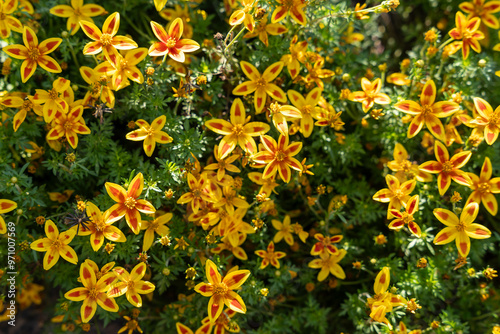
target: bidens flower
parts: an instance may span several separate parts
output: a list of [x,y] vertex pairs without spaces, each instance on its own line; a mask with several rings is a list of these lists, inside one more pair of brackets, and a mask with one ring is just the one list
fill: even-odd
[[181,39],[183,32],[183,23],[181,18],[176,18],[170,25],[167,33],[163,27],[158,23],[151,21],[150,24],[155,35],[160,41],[153,44],[149,49],[149,56],[160,56],[169,55],[174,60],[183,63],[185,60],[185,52],[194,52],[200,48],[199,44],[195,41],[190,39]]
[[438,245],[446,244],[455,240],[458,251],[460,256],[467,257],[470,250],[470,238],[479,239],[485,239],[491,236],[490,230],[484,226],[479,224],[473,223],[477,216],[479,211],[479,205],[476,203],[470,203],[465,206],[460,216],[460,219],[452,212],[448,210],[439,208],[435,209],[433,213],[440,222],[447,226],[436,235],[433,242]]
[[161,131],[165,124],[166,120],[166,116],[162,115],[154,120],[151,125],[147,121],[140,119],[135,122],[140,128],[131,132],[126,135],[126,139],[134,141],[139,141],[144,140],[143,147],[146,155],[150,157],[153,153],[156,143],[163,144],[169,143],[173,141],[172,137],[171,137],[165,132]]
[[40,43],[34,31],[27,26],[24,26],[23,36],[24,46],[16,44],[3,47],[3,51],[13,58],[24,60],[20,68],[22,82],[25,83],[34,73],[38,65],[47,71],[53,73],[58,73],[62,72],[60,65],[51,57],[47,55],[52,52],[61,44],[62,40],[61,38],[49,38]]
[[225,305],[235,312],[242,313],[246,313],[246,307],[242,299],[237,293],[233,291],[239,288],[246,281],[250,274],[250,271],[246,270],[238,270],[228,273],[223,279],[221,276],[214,262],[208,259],[206,262],[206,276],[209,282],[210,283],[200,283],[195,286],[195,291],[206,297],[210,297],[208,308],[209,319],[212,323],[216,321],[219,316],[222,312]]
[[77,264],[78,260],[76,252],[68,245],[73,239],[76,234],[76,229],[71,229],[64,232],[60,233],[57,227],[52,220],[47,220],[45,224],[45,232],[48,237],[34,241],[30,245],[31,249],[41,252],[46,252],[43,261],[43,269],[48,270],[55,265],[61,256],[67,261],[73,264]]

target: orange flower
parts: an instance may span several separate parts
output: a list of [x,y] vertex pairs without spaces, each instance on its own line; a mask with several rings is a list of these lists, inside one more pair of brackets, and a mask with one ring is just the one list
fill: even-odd
[[471,125],[478,126],[478,128],[484,128],[484,137],[488,145],[492,145],[497,139],[500,131],[500,106],[495,109],[494,111],[489,103],[483,99],[479,98],[474,98],[474,103],[476,110],[479,115],[474,120],[470,122]]
[[23,33],[23,25],[18,19],[11,15],[16,11],[18,4],[18,0],[5,0],[0,2],[0,38],[6,39],[11,35],[11,29],[19,33]]
[[171,137],[165,132],[161,131],[165,124],[166,120],[166,116],[162,115],[154,120],[151,125],[143,119],[140,119],[134,122],[141,128],[130,132],[126,135],[126,139],[134,141],[139,141],[144,140],[143,147],[146,155],[150,157],[153,153],[156,143],[163,144],[169,143],[173,141],[172,137]]
[[224,304],[232,310],[239,313],[246,313],[246,308],[245,304],[239,295],[235,292],[233,290],[240,288],[250,275],[250,271],[246,270],[238,270],[228,273],[223,279],[221,276],[214,262],[208,259],[206,260],[206,276],[209,282],[210,283],[200,283],[195,286],[195,291],[206,297],[210,297],[208,305],[208,313],[210,322],[215,322],[223,310]]
[[467,200],[466,204],[474,202],[478,204],[482,202],[485,207],[491,215],[495,216],[498,211],[498,202],[493,194],[500,193],[500,178],[491,178],[493,169],[490,159],[486,157],[482,167],[481,172],[479,177],[472,173],[467,173],[471,180],[471,184],[469,186],[473,191]]
[[48,132],[47,137],[48,140],[55,140],[64,136],[65,136],[70,145],[74,149],[76,149],[78,142],[78,138],[77,134],[90,134],[91,130],[87,127],[83,118],[83,106],[80,105],[70,110],[67,114],[58,110],[55,115],[54,124],[53,128]]
[[469,160],[472,154],[472,151],[463,151],[456,154],[450,159],[448,151],[445,145],[439,141],[435,141],[435,145],[434,150],[437,161],[429,161],[422,164],[419,167],[422,171],[434,174],[438,174],[438,187],[441,197],[446,192],[450,185],[452,179],[458,183],[465,186],[470,186],[471,180],[467,174],[460,170]]
[[200,48],[199,44],[195,41],[190,39],[181,39],[183,32],[183,23],[181,18],[176,18],[170,25],[167,33],[163,27],[163,26],[153,21],[150,22],[154,35],[161,41],[153,43],[149,49],[149,56],[164,56],[169,55],[174,60],[183,63],[185,60],[185,52],[194,52]]
[[239,96],[248,95],[254,92],[254,104],[256,113],[260,113],[263,109],[266,103],[267,95],[282,103],[286,103],[286,96],[281,88],[271,82],[279,75],[284,65],[284,63],[280,61],[269,66],[262,75],[260,73],[253,65],[242,60],[240,63],[241,68],[244,73],[250,80],[242,83],[233,89],[232,93]]
[[480,31],[477,31],[481,23],[481,19],[477,17],[467,19],[461,12],[457,12],[455,17],[456,27],[449,32],[450,37],[456,40],[460,40],[458,46],[462,48],[463,60],[467,59],[471,48],[478,53],[481,52],[481,46],[478,41],[485,38],[484,34]]
[[115,12],[108,17],[103,24],[102,31],[94,24],[88,21],[80,21],[79,24],[86,35],[93,41],[86,44],[83,50],[84,55],[96,55],[102,51],[108,61],[113,62],[114,58],[121,57],[116,49],[124,50],[128,50],[137,48],[137,43],[130,38],[125,36],[115,36],[118,31],[120,23],[120,16],[118,12]]
[[68,17],[67,25],[67,29],[73,36],[80,28],[79,21],[87,21],[93,23],[92,17],[98,16],[103,14],[106,12],[104,8],[98,5],[94,4],[86,4],[85,6],[83,0],[71,0],[71,6],[65,5],[58,5],[50,9],[50,13],[59,17]]
[[254,157],[254,161],[261,164],[267,164],[263,172],[263,178],[266,179],[274,175],[278,172],[282,180],[286,183],[290,182],[291,176],[290,168],[294,169],[298,171],[302,171],[302,166],[300,162],[293,157],[299,153],[302,148],[302,142],[293,142],[289,144],[289,140],[288,135],[280,135],[278,142],[275,141],[272,137],[265,135],[260,137],[265,150],[257,153]]
[[357,102],[361,102],[363,111],[366,113],[370,110],[375,103],[383,105],[389,104],[391,102],[390,98],[386,94],[380,93],[382,85],[381,79],[379,77],[371,83],[367,78],[363,77],[361,80],[361,86],[364,91],[358,91],[350,93],[349,100]]
[[439,245],[446,244],[455,240],[458,251],[460,256],[467,257],[470,250],[470,238],[479,239],[485,239],[491,236],[491,231],[482,225],[473,223],[477,216],[479,211],[479,205],[476,203],[468,203],[463,209],[459,219],[454,213],[448,210],[439,208],[433,210],[433,212],[436,218],[442,223],[447,226],[435,236],[433,243]]
[[60,73],[62,70],[58,63],[51,57],[47,55],[55,50],[63,40],[60,38],[49,38],[38,44],[38,39],[34,31],[27,26],[24,26],[23,36],[24,46],[17,44],[5,46],[2,50],[12,57],[18,59],[24,60],[21,66],[21,79],[24,84],[34,73],[38,65],[48,72],[55,73]]
[[73,264],[77,264],[78,260],[77,254],[75,252],[68,244],[72,241],[76,233],[76,229],[71,229],[64,232],[60,233],[57,227],[52,220],[47,220],[45,223],[45,232],[48,237],[36,240],[30,244],[31,249],[40,252],[46,252],[43,261],[43,268],[47,270],[51,269],[56,264],[60,257],[62,257],[67,261]]
[[115,300],[106,296],[106,291],[111,283],[116,280],[116,274],[111,272],[104,275],[98,279],[93,267],[98,267],[92,260],[86,260],[80,267],[80,279],[84,287],[75,288],[69,291],[64,295],[66,299],[73,301],[83,301],[81,308],[81,318],[83,323],[88,323],[94,316],[98,305],[105,310],[111,312],[118,312],[119,308]]
[[304,25],[307,23],[307,19],[303,9],[306,5],[305,1],[299,0],[277,0],[279,6],[273,11],[272,16],[272,23],[278,22],[282,20],[289,15],[299,24]]
[[220,119],[209,120],[205,122],[205,126],[211,130],[219,134],[224,135],[218,146],[218,151],[219,159],[223,159],[234,150],[237,144],[246,152],[251,153],[255,153],[257,150],[257,145],[252,137],[258,136],[266,133],[270,130],[270,126],[268,124],[261,122],[252,122],[248,123],[251,117],[246,117],[246,112],[243,103],[238,97],[234,101],[231,107],[230,114],[230,122]]
[[44,119],[46,123],[50,123],[54,118],[57,111],[65,114],[68,110],[68,106],[67,102],[63,98],[64,93],[70,88],[71,82],[64,78],[57,78],[52,84],[53,88],[51,90],[47,91],[39,89],[36,89],[36,93],[33,98],[33,102],[40,105],[44,103],[43,109],[43,113]]
[[490,15],[500,11],[500,1],[489,1],[485,3],[485,0],[474,0],[470,2],[464,2],[459,5],[459,8],[464,12],[469,14],[467,18],[468,19],[475,17],[479,17],[484,24],[489,27],[495,29],[500,29],[500,24],[497,18],[493,15]]
[[286,252],[276,251],[275,253],[275,248],[274,243],[272,240],[267,247],[267,251],[261,250],[257,250],[256,249],[255,254],[262,258],[263,258],[260,268],[260,269],[264,269],[265,268],[270,264],[278,269],[280,268],[280,264],[278,260],[286,256]]
[[437,90],[433,80],[430,80],[424,85],[420,99],[420,104],[410,100],[400,101],[393,106],[398,110],[411,115],[415,115],[409,126],[407,136],[411,138],[418,134],[425,124],[428,130],[437,138],[445,142],[445,131],[441,121],[438,119],[450,116],[459,110],[459,105],[454,102],[443,101],[435,103]]
[[140,212],[151,214],[156,211],[152,204],[145,200],[139,199],[138,198],[142,192],[144,184],[143,174],[139,173],[133,178],[128,187],[127,191],[118,184],[107,182],[104,184],[109,195],[117,204],[113,205],[108,211],[110,212],[108,222],[113,222],[118,220],[125,216],[127,223],[134,233],[139,234],[141,218]]

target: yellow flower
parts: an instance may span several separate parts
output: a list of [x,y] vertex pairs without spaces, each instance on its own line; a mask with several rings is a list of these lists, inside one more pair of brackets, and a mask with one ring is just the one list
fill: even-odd
[[88,21],[80,21],[79,24],[86,35],[93,41],[86,44],[83,50],[84,55],[94,55],[98,54],[102,51],[106,59],[111,62],[116,58],[121,57],[116,49],[124,50],[128,50],[137,48],[137,43],[130,38],[125,36],[115,36],[118,31],[120,23],[120,14],[117,11],[108,17],[103,24],[102,31],[94,24]]
[[237,97],[234,101],[231,107],[230,114],[230,122],[220,119],[214,119],[205,122],[205,126],[211,130],[219,134],[224,135],[218,146],[218,153],[219,159],[223,159],[235,149],[236,145],[239,145],[245,152],[254,153],[257,151],[257,145],[252,137],[258,136],[266,133],[270,130],[270,126],[268,124],[261,122],[249,122],[250,116],[246,117],[246,113],[245,108],[241,100]]
[[64,136],[65,136],[68,142],[73,149],[76,149],[78,142],[78,138],[77,134],[90,134],[91,130],[86,126],[85,121],[82,116],[83,114],[83,106],[80,105],[70,110],[67,114],[58,110],[55,114],[54,121],[52,129],[48,132],[47,136],[47,140],[56,140]]
[[145,200],[138,199],[143,190],[144,183],[143,174],[139,172],[130,183],[126,192],[120,185],[106,181],[105,186],[109,196],[117,203],[110,208],[108,222],[113,222],[118,220],[125,216],[127,223],[134,233],[139,234],[141,218],[140,212],[151,214],[156,211],[152,204]]
[[298,154],[302,148],[302,142],[295,142],[289,143],[288,135],[283,135],[281,133],[277,143],[272,137],[265,135],[261,137],[261,141],[265,149],[254,155],[253,160],[260,164],[267,164],[263,172],[263,178],[266,179],[271,177],[279,172],[280,178],[287,183],[291,180],[291,173],[290,168],[300,172],[302,169],[302,163],[293,157]]
[[67,261],[73,264],[77,264],[78,260],[77,254],[75,252],[68,244],[72,241],[76,233],[76,229],[71,229],[67,231],[60,233],[57,227],[52,220],[47,220],[45,224],[45,232],[48,237],[34,241],[30,245],[31,249],[41,252],[46,252],[43,261],[43,269],[48,270],[55,265],[61,256]]
[[210,297],[208,305],[208,310],[209,320],[211,323],[215,322],[223,310],[224,304],[232,310],[239,313],[246,313],[246,308],[245,304],[239,295],[232,290],[238,289],[246,281],[250,274],[250,271],[246,270],[238,270],[230,272],[223,279],[221,276],[214,262],[208,259],[206,260],[206,276],[209,283],[200,283],[195,286],[195,291],[206,297]]
[[242,60],[240,63],[241,68],[244,73],[250,80],[242,83],[233,89],[232,93],[239,96],[248,95],[254,92],[254,104],[256,113],[260,113],[263,109],[266,103],[267,95],[279,102],[286,103],[286,96],[281,88],[271,82],[279,75],[284,65],[284,63],[280,61],[269,66],[261,76],[260,72],[253,65]]
[[23,25],[18,19],[11,15],[15,12],[18,6],[18,0],[6,0],[0,2],[0,38],[4,39],[4,40],[8,38],[11,33],[11,29],[19,33],[23,33]]
[[324,253],[320,255],[320,259],[314,259],[307,265],[311,268],[317,269],[321,269],[317,277],[318,281],[320,282],[326,279],[330,273],[336,277],[340,279],[345,279],[346,275],[342,268],[338,263],[344,258],[347,252],[344,248],[334,254]]
[[433,211],[435,217],[442,223],[447,226],[436,235],[433,242],[438,245],[446,244],[455,240],[458,251],[460,256],[467,257],[470,250],[470,238],[479,239],[485,239],[491,236],[490,230],[484,226],[479,224],[473,223],[477,216],[479,211],[479,205],[473,202],[465,206],[459,218],[451,211],[444,209],[438,208]]
[[99,5],[93,4],[86,4],[85,6],[83,0],[71,0],[71,6],[65,5],[58,5],[50,9],[50,13],[59,17],[68,17],[67,25],[67,29],[73,36],[80,28],[79,21],[88,21],[93,23],[92,17],[101,15],[105,13],[105,9]]
[[140,294],[147,294],[153,292],[155,288],[154,284],[150,282],[141,280],[146,272],[146,264],[143,261],[132,269],[131,273],[129,273],[123,268],[120,267],[112,269],[117,276],[120,282],[112,285],[106,295],[111,298],[115,298],[124,294],[125,294],[127,299],[134,307],[142,307],[142,299]]
[[274,243],[277,243],[284,239],[286,243],[292,246],[294,242],[292,234],[293,230],[292,226],[291,225],[291,220],[289,215],[286,215],[282,222],[281,222],[277,220],[272,220],[272,224],[275,229],[278,230],[273,239]]
[[288,31],[286,27],[280,24],[276,23],[272,23],[268,24],[266,16],[259,21],[253,32],[246,33],[243,37],[246,38],[252,38],[258,36],[261,42],[267,47],[268,45],[268,34],[273,35],[279,35],[284,33]]
[[169,222],[173,217],[172,213],[167,213],[151,221],[149,220],[143,220],[141,223],[141,230],[146,230],[144,234],[143,247],[144,252],[150,248],[153,243],[154,239],[154,235],[155,233],[163,237],[169,234],[170,229],[164,225]]
[[388,95],[379,92],[382,87],[382,83],[380,77],[372,82],[370,82],[367,78],[363,77],[361,80],[362,91],[352,92],[349,97],[349,100],[362,103],[362,110],[366,113],[370,110],[375,103],[383,105],[388,105],[391,101]]
[[[0,199],[0,214],[1,214],[9,212],[17,208],[17,203],[13,201],[5,199]],[[7,227],[5,223],[4,218],[0,215],[0,234],[5,234],[7,231]]]
[[166,116],[162,115],[154,120],[151,125],[147,121],[140,119],[135,122],[139,127],[139,129],[128,133],[126,136],[127,139],[134,141],[139,141],[144,140],[143,147],[146,155],[150,157],[152,155],[156,145],[156,143],[163,144],[169,143],[173,141],[173,138],[169,136],[166,132],[160,131],[163,129],[166,122]]
[[98,279],[91,263],[95,264],[93,261],[87,260],[80,265],[80,279],[83,285],[83,287],[73,289],[64,294],[65,298],[74,301],[83,301],[81,308],[81,318],[83,323],[88,323],[94,316],[98,305],[105,310],[111,312],[117,312],[119,308],[115,300],[106,295],[106,290],[110,287],[108,286],[117,279],[115,273],[110,272]]
[[267,251],[262,250],[258,250],[254,253],[263,259],[260,268],[260,269],[264,269],[265,268],[270,264],[277,268],[278,269],[280,268],[280,264],[278,260],[286,256],[286,253],[278,251],[275,251],[274,241],[271,241],[267,247]]
[[38,39],[34,31],[27,26],[24,26],[23,36],[24,46],[17,44],[5,46],[2,50],[10,56],[14,58],[24,60],[21,66],[21,74],[22,82],[25,83],[34,73],[38,65],[42,67],[45,70],[52,73],[58,73],[62,72],[60,65],[51,57],[47,55],[52,52],[61,44],[62,40],[61,38],[49,38],[38,44]]
[[[109,221],[109,210],[102,213],[96,205],[90,202],[86,202],[86,211],[91,223],[87,225],[85,231],[81,230],[77,235],[91,235],[90,242],[93,250],[97,252],[102,246],[105,239],[116,242],[125,242],[126,238],[122,231],[118,228],[111,225],[114,223]],[[74,227],[76,230],[77,226]]]
[[155,35],[160,41],[153,43],[149,49],[149,56],[165,56],[167,55],[174,60],[181,63],[185,62],[185,52],[194,52],[200,48],[199,44],[195,41],[190,39],[181,39],[183,32],[183,22],[181,18],[176,18],[170,25],[167,33],[163,27],[163,26],[153,21],[150,22],[153,31]]

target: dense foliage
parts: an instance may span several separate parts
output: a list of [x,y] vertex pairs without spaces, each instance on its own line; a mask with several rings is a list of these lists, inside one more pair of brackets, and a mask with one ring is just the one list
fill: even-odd
[[2,75],[0,82],[0,258],[0,327],[39,333],[83,332],[208,333],[500,333],[498,281],[500,230],[496,194],[500,192],[499,109],[500,44],[499,1],[471,0],[368,1],[364,4],[340,0],[135,0],[90,2],[81,0],[0,0],[0,23]]

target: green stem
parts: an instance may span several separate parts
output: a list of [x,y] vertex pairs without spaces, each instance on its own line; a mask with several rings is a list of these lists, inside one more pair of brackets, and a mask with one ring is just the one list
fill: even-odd
[[176,114],[179,104],[180,106],[181,100],[183,98],[178,98],[178,99],[174,108],[173,113]]
[[244,26],[235,37],[236,38],[233,38],[229,45],[226,46],[224,50],[224,55],[227,51],[235,42],[242,34],[246,28],[245,26]]
[[451,42],[455,39],[451,38],[449,39],[442,44],[440,46],[438,50],[440,50],[444,48],[447,44],[451,43]]
[[79,67],[80,69],[80,65],[77,59],[76,54],[72,45],[67,37],[65,39],[67,42],[69,46],[70,52],[72,56],[72,58],[78,69]]

